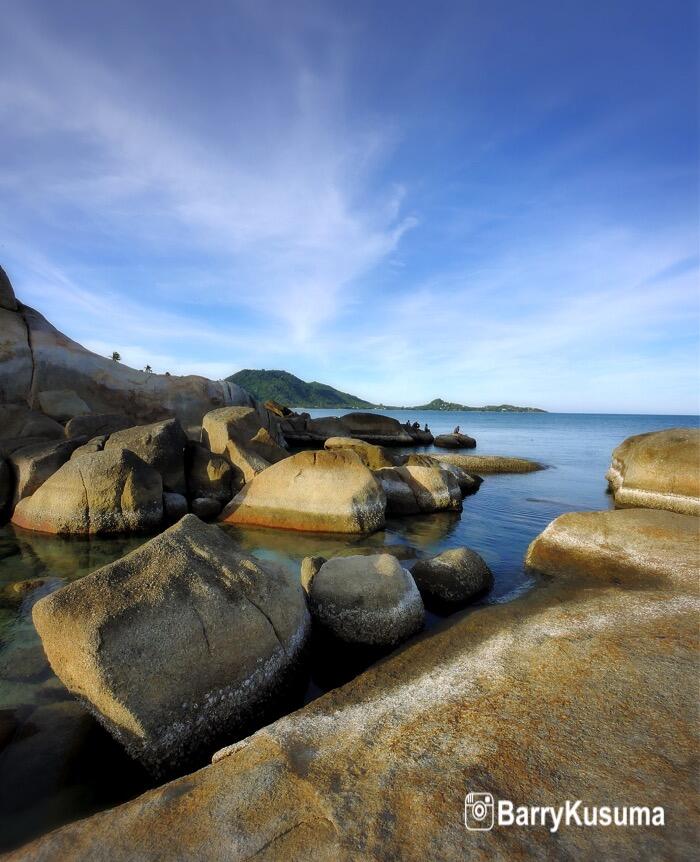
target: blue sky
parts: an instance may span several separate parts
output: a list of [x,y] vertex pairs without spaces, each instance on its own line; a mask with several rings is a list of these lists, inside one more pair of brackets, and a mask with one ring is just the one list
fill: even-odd
[[243,367],[283,368],[384,403],[416,404],[437,396],[474,405],[507,402],[567,411],[688,413],[698,411],[698,6],[690,0],[591,2],[317,2],[45,2],[4,0],[0,45],[0,255],[20,297],[81,343],[106,355],[117,349],[130,365],[220,378]]

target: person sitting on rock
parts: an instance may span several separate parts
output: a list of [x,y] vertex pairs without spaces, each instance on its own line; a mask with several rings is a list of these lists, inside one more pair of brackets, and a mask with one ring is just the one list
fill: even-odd
[[459,434],[460,432],[460,425],[456,426],[453,432],[453,434]]
[[425,423],[424,428],[425,429],[423,429],[425,433],[429,433],[429,428],[427,424],[428,423]]
[[417,421],[413,423],[412,429],[415,431],[419,431],[420,429],[419,421],[418,423]]

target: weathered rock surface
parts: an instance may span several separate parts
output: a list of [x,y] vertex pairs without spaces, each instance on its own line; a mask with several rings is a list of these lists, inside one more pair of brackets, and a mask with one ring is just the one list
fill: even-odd
[[409,454],[405,460],[405,466],[419,466],[438,467],[443,470],[452,474],[458,484],[463,495],[465,496],[478,490],[483,480],[480,476],[474,475],[470,473],[464,468],[455,463],[443,460],[438,457],[432,455],[418,454]]
[[490,590],[493,585],[493,575],[481,556],[469,548],[463,547],[448,550],[427,560],[419,560],[411,569],[411,573],[421,593],[445,603],[461,603],[466,602]]
[[221,501],[211,497],[197,497],[191,501],[191,509],[193,514],[205,521],[213,520],[218,516],[222,509]]
[[28,530],[65,535],[110,534],[149,530],[159,526],[163,518],[162,483],[160,475],[129,450],[117,449],[89,454],[66,462],[33,494],[18,503],[12,517],[13,524]]
[[[250,406],[233,406],[210,411],[203,417],[201,438],[211,451],[223,455],[230,440],[246,448],[256,450],[257,443],[263,446],[276,444],[275,457],[279,454],[278,449],[282,449],[283,438],[280,430],[278,418],[263,408],[257,408]],[[268,434],[257,439],[256,444],[252,443],[262,429]],[[271,461],[262,451],[257,454]],[[285,456],[286,451],[282,450]]]
[[79,444],[79,440],[69,441],[62,440],[29,445],[16,450],[8,457],[14,476],[14,505],[22,499],[31,495],[65,463]]
[[470,436],[459,433],[438,435],[434,440],[434,446],[441,448],[455,449],[470,448],[476,448],[476,440]]
[[246,485],[224,510],[221,518],[229,523],[254,525],[304,531],[355,533],[371,532],[383,526],[386,503],[385,494],[378,483],[356,454],[348,450],[333,451],[303,452],[272,465],[256,476]]
[[[24,438],[62,439],[64,435],[64,430],[62,425],[49,417],[22,404],[0,404],[0,441],[4,442],[9,439]],[[0,387],[2,384],[2,379],[0,375]]]
[[395,516],[403,516],[416,514],[421,511],[412,488],[402,474],[394,467],[386,467],[374,471],[374,475],[381,485],[387,500],[386,515]]
[[[255,856],[269,860],[423,860],[604,859],[688,859],[696,856],[698,611],[696,574],[683,583],[656,577],[656,562],[639,590],[587,570],[546,581],[522,598],[455,617],[439,632],[416,640],[349,683],[216,755],[214,765],[156,789],[124,805],[58,830],[16,853],[12,858],[28,860],[154,860],[182,858],[245,860]],[[463,820],[465,792],[488,792],[519,805],[562,805],[567,798],[590,804],[666,806],[666,827],[561,827],[558,832],[515,826],[484,832],[467,832]]]
[[39,392],[71,390],[95,413],[124,412],[131,418],[130,424],[151,422],[170,416],[178,417],[185,427],[198,425],[203,415],[214,408],[231,404],[253,405],[253,400],[248,393],[232,382],[207,380],[201,377],[152,374],[132,369],[120,363],[90,352],[58,331],[38,312],[16,301],[9,280],[3,272],[0,276],[0,401],[39,407]]
[[159,472],[162,478],[165,490],[185,494],[187,489],[184,468],[184,455],[187,437],[178,419],[169,419],[159,422],[130,428],[111,434],[105,444],[105,451],[115,451],[128,450],[139,456],[144,462]]
[[560,577],[595,579],[631,584],[649,582],[659,585],[688,584],[700,573],[700,521],[697,517],[659,510],[630,509],[595,512],[567,513],[554,520],[529,546],[525,561],[527,566],[543,573]]
[[[187,445],[185,456],[185,466],[188,497],[192,499],[200,497],[207,497],[216,499],[223,505],[230,501],[234,492],[233,480],[234,476],[232,466],[224,456],[213,453],[200,443],[190,441]],[[239,490],[240,485],[237,481],[235,491]]]
[[225,456],[233,468],[232,484],[237,492],[243,484],[249,482],[258,474],[270,466],[270,462],[255,452],[233,440],[228,440],[225,451]]
[[450,464],[458,466],[472,474],[525,473],[546,469],[545,465],[527,459],[509,456],[483,455],[468,455],[435,453],[430,456],[442,464]]
[[65,431],[68,438],[86,436],[90,439],[97,436],[108,436],[112,433],[133,427],[133,421],[124,414],[117,414],[94,413],[86,415],[77,416],[66,423]]
[[165,522],[169,525],[175,524],[188,513],[189,509],[187,498],[181,494],[173,492],[164,492],[163,497],[163,509]]
[[331,437],[325,441],[324,448],[331,451],[347,449],[355,452],[369,469],[374,470],[395,466],[403,460],[381,447],[359,439],[344,437]]
[[341,417],[341,422],[350,431],[350,436],[380,445],[410,446],[414,444],[414,439],[396,419],[375,413],[352,412]]
[[88,442],[78,446],[73,451],[71,455],[71,460],[86,454],[93,454],[96,452],[103,451],[108,437],[105,435],[100,435],[88,440]]
[[614,450],[611,465],[606,476],[617,506],[665,509],[683,514],[700,515],[700,428],[674,428],[630,437]]
[[60,422],[65,422],[77,416],[90,413],[90,407],[72,390],[47,390],[38,393],[38,404],[43,413]]
[[347,643],[383,647],[392,646],[404,640],[422,628],[424,621],[424,607],[414,580],[409,572],[402,568],[396,557],[386,554],[336,557],[323,563],[311,579],[307,590],[312,618],[335,637]]
[[325,557],[317,556],[310,556],[304,558],[301,563],[300,572],[300,581],[303,589],[308,594],[311,583],[313,579],[320,569],[323,564],[327,561]]
[[451,473],[436,466],[404,466],[395,468],[397,473],[406,483],[414,494],[419,511],[426,513],[447,510],[460,511],[462,507],[462,495],[458,482]]
[[7,275],[2,267],[0,265],[0,308],[15,312],[17,309],[17,304],[13,288]]
[[155,772],[186,762],[224,733],[241,724],[279,688],[299,657],[308,633],[309,620],[303,593],[295,579],[276,570],[263,569],[255,560],[242,556],[224,533],[189,514],[173,527],[126,556],[40,600],[33,608],[33,619],[52,668],[64,684],[131,753]]

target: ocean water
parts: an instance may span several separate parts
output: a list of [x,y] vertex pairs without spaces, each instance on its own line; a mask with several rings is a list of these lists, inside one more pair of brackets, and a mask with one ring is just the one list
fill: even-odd
[[[435,435],[452,431],[456,425],[478,441],[475,453],[523,456],[547,464],[547,470],[523,475],[488,475],[477,493],[464,499],[464,512],[390,520],[382,532],[367,537],[343,538],[256,529],[225,528],[244,551],[282,564],[297,574],[300,561],[305,555],[362,552],[388,545],[402,545],[405,556],[424,556],[466,544],[483,555],[495,574],[495,587],[482,602],[507,602],[523,592],[530,583],[521,563],[529,542],[554,518],[566,511],[610,508],[612,504],[604,478],[613,448],[630,435],[677,426],[699,426],[698,417],[564,414],[534,414],[379,411],[404,421],[427,423]],[[0,600],[0,850],[16,846],[63,823],[131,798],[153,785],[151,780],[65,691],[48,666],[31,621],[31,606],[40,596],[119,557],[138,546],[145,539],[69,540],[20,533],[7,526],[0,528],[0,596],[10,583],[39,577],[46,583],[21,601]],[[301,701],[311,699],[362,668],[343,666],[339,675],[327,674],[327,667],[314,665]],[[430,614],[428,628],[450,622]],[[313,416],[328,415],[327,410],[309,410]],[[431,452],[432,446],[409,451]]]

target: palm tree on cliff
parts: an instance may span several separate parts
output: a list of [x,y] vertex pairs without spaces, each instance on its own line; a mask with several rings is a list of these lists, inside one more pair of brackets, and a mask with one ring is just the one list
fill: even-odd
[[119,352],[115,351],[112,354],[112,360],[116,362],[121,361],[121,356]]

